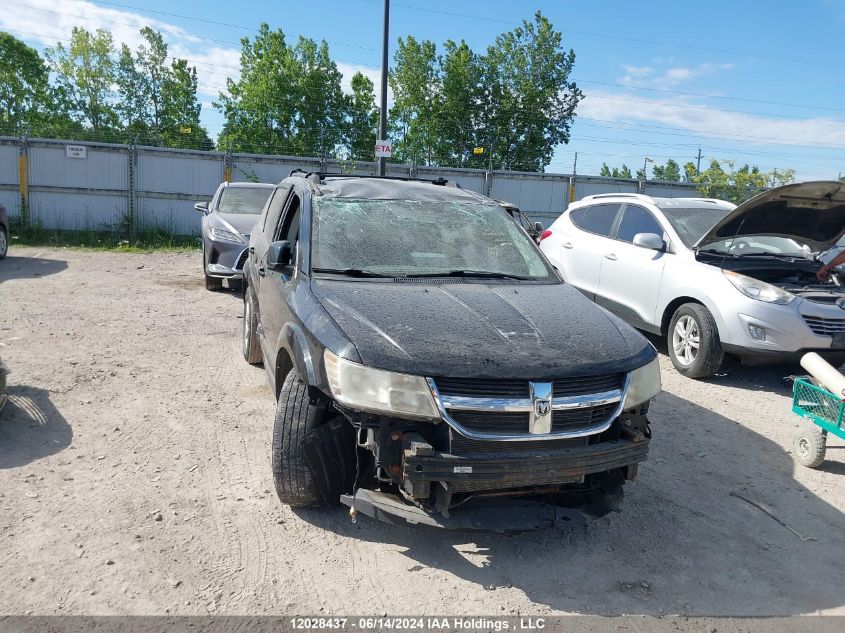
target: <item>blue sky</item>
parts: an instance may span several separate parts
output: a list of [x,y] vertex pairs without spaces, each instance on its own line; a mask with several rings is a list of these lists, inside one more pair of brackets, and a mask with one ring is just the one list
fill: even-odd
[[[845,0],[767,1],[690,3],[676,2],[563,2],[394,0],[391,12],[391,41],[408,34],[440,44],[447,39],[464,40],[481,52],[499,34],[542,9],[577,55],[573,77],[587,96],[579,107],[570,144],[558,148],[548,171],[570,173],[577,152],[579,174],[597,174],[602,162],[639,169],[647,156],[661,163],[670,157],[682,163],[694,159],[700,144],[705,164],[712,158],[754,163],[765,169],[794,167],[800,179],[835,177],[845,170],[845,40]],[[329,41],[332,54],[347,79],[358,69],[379,82],[382,0],[315,0],[291,2],[241,2],[168,0],[97,2],[78,0],[7,0],[0,15],[0,26],[39,48],[67,38],[73,25],[110,28],[116,37],[134,47],[138,28],[147,23],[163,32],[173,54],[197,64],[204,105],[203,120],[214,138],[223,119],[210,105],[228,76],[237,76],[239,38],[250,35],[262,20],[293,38],[298,34]]]

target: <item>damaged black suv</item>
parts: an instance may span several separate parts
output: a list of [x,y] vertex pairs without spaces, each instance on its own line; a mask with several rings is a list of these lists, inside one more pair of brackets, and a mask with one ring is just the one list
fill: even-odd
[[563,282],[522,227],[494,200],[446,183],[295,172],[276,187],[252,233],[244,283],[243,353],[248,363],[264,364],[278,400],[272,439],[272,469],[279,499],[292,506],[314,506],[340,501],[375,518],[443,525],[453,509],[498,498],[549,499],[576,505],[620,498],[622,484],[636,476],[638,464],[646,459],[651,431],[645,413],[661,385],[655,350],[640,334]]

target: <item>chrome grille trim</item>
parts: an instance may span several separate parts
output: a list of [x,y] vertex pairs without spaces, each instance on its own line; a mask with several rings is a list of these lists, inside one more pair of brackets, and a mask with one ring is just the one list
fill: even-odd
[[428,384],[442,418],[451,428],[462,435],[471,439],[511,442],[537,441],[583,437],[604,432],[621,413],[630,382],[630,373],[627,373],[621,389],[594,394],[554,398],[552,404],[552,410],[564,410],[591,407],[615,403],[618,404],[606,419],[592,426],[542,434],[530,434],[526,426],[526,433],[515,434],[509,433],[494,433],[475,431],[462,425],[449,414],[449,410],[530,413],[533,409],[532,400],[525,398],[476,398],[441,395],[434,379],[426,378]]

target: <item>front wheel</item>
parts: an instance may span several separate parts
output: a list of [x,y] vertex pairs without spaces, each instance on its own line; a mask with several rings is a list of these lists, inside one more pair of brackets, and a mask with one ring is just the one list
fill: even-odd
[[8,235],[4,227],[0,226],[0,260],[2,260],[6,257],[8,250]]
[[667,335],[668,353],[673,364],[680,373],[690,378],[697,379],[712,376],[719,368],[724,357],[717,326],[710,312],[702,304],[688,303],[678,307],[671,320]]
[[257,331],[258,325],[258,318],[254,308],[254,300],[251,290],[247,287],[244,291],[244,303],[242,337],[242,348],[244,359],[250,364],[260,364],[264,358],[260,347]]
[[222,279],[209,276],[206,271],[206,254],[204,246],[203,248],[202,259],[204,276],[205,284],[205,288],[210,291],[218,291],[222,289],[223,283]]
[[794,456],[797,461],[804,466],[810,468],[817,468],[824,462],[826,451],[826,433],[821,429],[814,425],[810,426],[805,424],[800,433],[795,437],[794,444]]
[[315,477],[309,465],[306,453],[306,437],[326,420],[328,403],[322,400],[315,404],[311,404],[306,386],[292,369],[286,376],[278,399],[272,439],[272,469],[276,492],[281,501],[293,507],[311,507],[324,505]]

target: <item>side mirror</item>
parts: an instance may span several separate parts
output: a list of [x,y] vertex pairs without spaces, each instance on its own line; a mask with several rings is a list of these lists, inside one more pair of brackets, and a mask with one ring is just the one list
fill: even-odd
[[267,268],[274,271],[281,271],[285,268],[291,265],[292,259],[292,249],[289,241],[278,241],[270,244],[267,255]]
[[544,227],[542,223],[540,222],[534,222],[533,225],[534,230],[537,235],[539,235],[544,231]]
[[666,244],[662,238],[656,234],[652,233],[637,233],[633,239],[633,244],[640,247],[657,251],[664,251],[666,247]]
[[198,202],[194,204],[194,209],[203,213],[203,214],[207,214],[209,211],[208,206],[208,202],[204,201],[200,202]]

